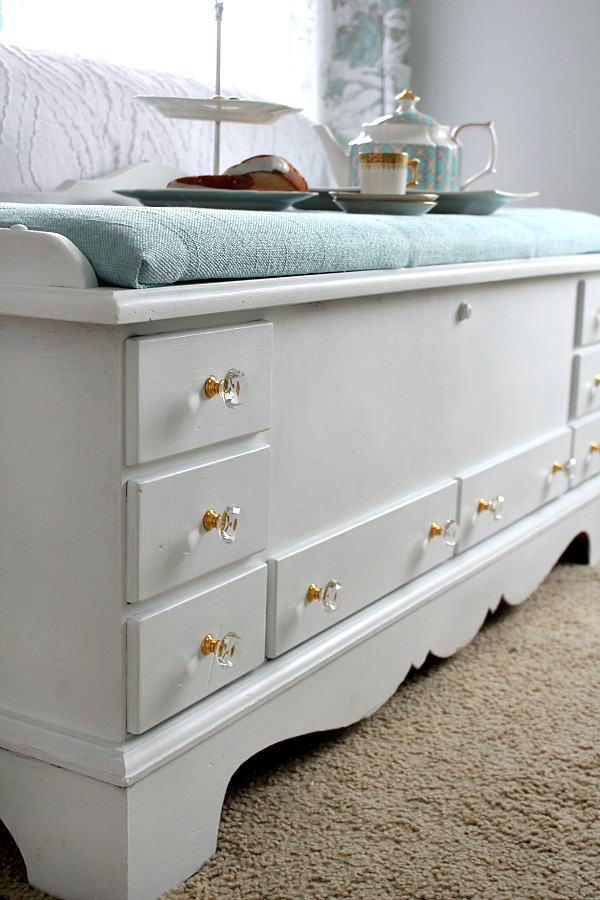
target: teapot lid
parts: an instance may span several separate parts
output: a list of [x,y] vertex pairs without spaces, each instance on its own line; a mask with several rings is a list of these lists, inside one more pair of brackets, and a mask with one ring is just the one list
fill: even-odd
[[371,126],[386,124],[435,125],[439,125],[439,123],[431,117],[417,110],[416,105],[421,98],[409,89],[405,89],[394,98],[399,101],[395,113],[380,117],[369,123],[363,124],[363,128]]

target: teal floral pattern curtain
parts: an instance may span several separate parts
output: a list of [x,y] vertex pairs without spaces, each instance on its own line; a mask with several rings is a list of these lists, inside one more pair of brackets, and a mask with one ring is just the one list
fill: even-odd
[[362,123],[381,115],[393,112],[395,95],[410,85],[409,38],[409,0],[316,0],[315,25],[317,121],[330,127],[336,136],[345,143],[357,135]]

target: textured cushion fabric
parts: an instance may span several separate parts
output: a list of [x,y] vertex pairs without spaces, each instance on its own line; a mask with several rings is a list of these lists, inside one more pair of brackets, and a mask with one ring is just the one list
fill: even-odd
[[100,280],[108,284],[137,288],[207,280],[240,279],[412,267],[600,252],[600,217],[584,212],[550,209],[501,210],[491,216],[428,215],[421,217],[376,216],[321,212],[262,212],[203,209],[56,205],[0,204],[0,228],[20,222],[33,229],[60,233],[70,239],[89,260]]

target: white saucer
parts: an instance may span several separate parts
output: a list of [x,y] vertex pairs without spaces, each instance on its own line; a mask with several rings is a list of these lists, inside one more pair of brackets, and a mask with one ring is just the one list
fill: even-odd
[[338,207],[348,213],[413,216],[424,215],[436,206],[437,194],[421,192],[412,192],[406,195],[368,194],[358,192],[330,191],[331,196]]

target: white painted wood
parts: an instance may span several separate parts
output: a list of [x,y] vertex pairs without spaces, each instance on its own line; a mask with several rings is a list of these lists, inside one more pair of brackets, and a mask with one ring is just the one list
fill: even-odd
[[[4,640],[0,657],[0,814],[18,839],[35,883],[57,897],[145,900],[159,895],[194,871],[215,849],[221,800],[232,771],[254,752],[278,740],[310,730],[340,727],[375,710],[429,651],[446,656],[471,639],[500,596],[519,603],[537,585],[572,539],[582,531],[589,535],[592,561],[600,558],[600,478],[589,476],[570,490],[563,472],[547,478],[555,457],[565,463],[590,417],[568,426],[578,285],[587,272],[598,278],[599,259],[588,258],[450,267],[418,272],[368,273],[132,292],[106,289],[0,287],[0,391],[3,515],[0,519],[0,582]],[[156,368],[151,361],[124,384],[127,339],[156,339],[249,328],[257,314],[273,326],[271,450],[252,426],[237,434],[221,432],[213,444],[165,445],[129,470],[124,466],[125,392],[143,393]],[[292,565],[317,561],[326,575],[331,561],[341,562],[363,588],[353,613],[320,632],[264,663],[264,586],[247,605],[242,585],[262,581],[267,559]],[[485,492],[518,499],[503,527],[454,556],[415,563],[404,540],[382,553],[380,529],[414,498],[433,495],[441,485],[456,500],[456,476],[472,476],[462,493],[495,474],[508,477],[508,487],[485,483]],[[203,696],[217,681],[178,683],[181,660],[197,652],[196,615],[229,628],[229,612],[251,632],[251,671]],[[199,532],[204,511],[233,503],[252,508],[245,543],[223,546],[214,533]],[[294,590],[270,579],[270,610],[285,610]],[[144,733],[126,733],[126,689],[131,701],[130,727]],[[176,371],[180,356],[176,351],[167,367]],[[72,325],[61,317],[95,321]],[[471,315],[458,316],[468,302]]]
[[[464,473],[460,476],[461,487],[459,520],[461,524],[459,546],[461,551],[508,526],[567,491],[570,485],[570,469],[568,465],[572,452],[572,435],[570,430],[566,429],[559,433],[511,456],[486,466],[474,472]],[[480,509],[480,501],[493,501],[502,498],[498,519],[492,509]],[[563,466],[563,470],[553,471],[555,461]]]
[[35,721],[112,741],[123,738],[125,723],[123,689],[124,662],[122,526],[124,497],[121,477],[122,417],[121,342],[111,329],[4,317],[0,324],[0,707]]
[[[482,580],[487,594],[494,599],[489,608],[494,609],[501,593],[513,604],[525,599],[540,584],[549,560],[557,561],[572,539],[580,532],[587,533],[590,543],[590,563],[600,559],[600,483],[591,481],[546,505],[514,525],[464,553],[458,555],[396,591],[264,666],[242,679],[236,685],[208,698],[200,705],[184,712],[142,739],[129,740],[124,752],[127,783],[134,783],[166,761],[168,754],[185,753],[201,742],[200,733],[206,737],[228,730],[229,725],[249,715],[278,695],[286,697],[288,690],[306,680],[306,695],[309,699],[314,674],[335,659],[350,659],[356,647],[393,625],[409,626],[413,615],[426,606],[430,621],[421,641],[406,644],[411,654],[411,665],[420,665],[430,649],[441,655],[448,655],[470,639],[461,622],[450,617],[450,623],[439,620],[447,595],[459,597],[462,590],[469,596],[472,582]],[[485,605],[484,592],[475,588],[474,608],[478,620]],[[377,678],[364,678],[360,688],[365,694],[378,689]],[[350,663],[345,681],[337,686],[344,696],[354,669]],[[333,689],[332,705],[343,714],[344,701]],[[297,725],[297,713],[296,709],[286,715],[290,727]],[[318,717],[316,693],[308,707]],[[326,718],[318,720],[317,728],[329,728]],[[392,652],[385,661],[386,671],[391,669]],[[522,565],[514,565],[515,556]],[[399,640],[398,650],[405,645]],[[397,676],[390,672],[392,682]]]
[[[500,582],[508,584],[508,600],[515,603],[529,595],[551,559],[556,561],[574,537],[582,531],[589,536],[591,563],[600,560],[600,483],[592,479],[487,540],[462,553],[345,620],[248,675],[140,737],[130,737],[121,745],[100,745],[14,720],[0,719],[2,744],[9,749],[72,771],[91,776],[122,787],[134,785],[175,758],[204,743],[210,737],[228,729],[233,722],[253,714],[256,709],[302,680],[309,682],[316,671],[338,657],[350,658],[354,647],[400,620],[405,622],[423,605],[432,605],[433,620],[437,621],[446,593],[460,590],[460,586],[481,573],[489,572],[490,589],[495,592]],[[529,563],[521,568],[513,566],[513,553],[526,555],[532,550]],[[503,572],[502,579],[495,576],[501,564]]]
[[600,409],[600,348],[592,346],[584,349],[574,355],[574,371],[572,415],[576,418]]
[[[238,436],[267,429],[270,424],[272,323],[254,323],[245,325],[132,338],[126,344],[127,407],[126,456],[128,464],[142,462],[207,445]],[[208,399],[204,389],[205,382],[211,376],[221,380],[228,370],[234,367],[246,376],[247,394],[242,405],[228,407],[219,396]]]
[[[190,598],[169,603],[161,608],[138,613],[128,618],[127,629],[128,664],[127,668],[128,730],[133,733],[140,733],[235,680],[260,665],[265,659],[264,646],[267,566],[263,564],[249,572],[230,576],[221,584]],[[201,648],[204,637],[210,634],[218,639],[232,631],[239,636],[232,668],[221,668],[213,655],[204,655]]]
[[90,288],[97,287],[98,283],[94,270],[88,260],[71,241],[59,234],[47,232],[30,230],[24,225],[17,224],[7,228],[0,228],[0,268],[2,283],[7,284],[47,285],[69,288]]
[[[569,405],[577,282],[544,279],[538,283],[523,281],[381,296],[271,311],[275,337],[273,355],[273,416],[269,438],[273,453],[270,548],[274,556],[300,543],[309,542],[364,518],[367,511],[380,509],[432,487],[565,428]],[[460,321],[457,313],[464,302],[471,305],[471,316]]]
[[556,512],[547,506],[481,545],[459,556],[268,665],[141,738],[132,738],[125,747],[131,787],[119,790],[97,779],[85,778],[70,770],[0,751],[0,781],[11,788],[0,793],[0,814],[21,848],[33,883],[57,897],[109,900],[149,900],[193,873],[215,850],[221,801],[232,773],[249,756],[268,745],[297,734],[347,725],[375,711],[394,691],[411,667],[421,665],[430,650],[440,656],[449,655],[473,637],[489,610],[495,608],[503,594],[510,603],[520,603],[546,575],[549,560],[556,560],[580,529],[590,534],[594,562],[600,549],[600,503],[597,486],[588,483],[558,500]]
[[600,416],[594,414],[571,424],[574,433],[573,456],[576,460],[576,466],[574,472],[573,484],[577,484],[583,480],[600,473],[600,451],[596,448],[600,446]]
[[588,345],[600,341],[600,278],[589,277],[582,280],[580,287],[580,292],[578,316],[577,342],[581,345]]
[[[277,656],[325,629],[335,625],[353,613],[451,557],[455,548],[447,546],[442,536],[430,537],[431,526],[434,522],[443,525],[457,518],[457,482],[449,482],[391,509],[375,513],[368,518],[343,530],[269,559],[270,577],[267,635],[267,657]],[[338,609],[329,612],[318,599],[308,602],[307,590],[312,583],[321,588],[331,581],[339,582],[341,588],[337,593]]]
[[[266,547],[268,526],[270,447],[263,447],[216,458],[197,466],[189,466],[175,470],[171,474],[136,478],[127,483],[129,602],[135,602],[146,599],[258,552]],[[221,539],[216,529],[206,531],[203,525],[204,514],[211,509],[219,514],[229,506],[241,508],[240,524],[235,541],[228,543]]]
[[128,864],[128,796],[123,789],[61,768],[0,750],[0,816],[12,834],[24,858],[30,883],[61,900],[115,900],[130,898]]
[[[402,294],[414,291],[426,291],[453,286],[480,285],[549,276],[559,277],[565,282],[564,275],[596,272],[600,266],[600,253],[567,257],[487,262],[350,273],[332,273],[308,276],[295,276],[203,285],[200,296],[196,286],[181,284],[168,287],[145,290],[140,297],[140,291],[113,289],[105,294],[103,311],[97,313],[100,322],[118,324],[164,321],[197,315],[223,314],[243,310],[247,312],[260,311],[261,316],[276,308],[351,298],[370,297],[397,292]],[[65,309],[66,318],[82,316],[74,302]],[[11,299],[0,292],[0,313],[4,302],[11,304]]]
[[587,273],[597,272],[600,266],[600,253],[569,256],[422,267],[408,269],[282,277],[244,281],[177,285],[139,290],[106,286],[90,290],[73,289],[65,291],[43,286],[26,286],[26,272],[19,284],[0,284],[0,314],[109,325],[132,325],[137,333],[142,323],[176,322],[189,317],[219,315],[238,312],[266,314],[268,309],[352,298],[369,297],[396,292],[400,294],[464,285],[478,285],[551,277],[566,284]]

